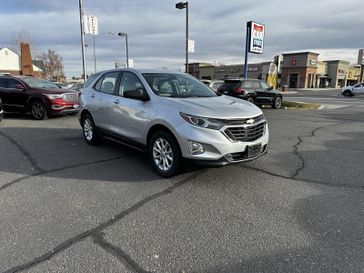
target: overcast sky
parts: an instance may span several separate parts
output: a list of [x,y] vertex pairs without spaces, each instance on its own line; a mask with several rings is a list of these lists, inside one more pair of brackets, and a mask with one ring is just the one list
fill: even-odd
[[[245,22],[251,20],[266,24],[266,34],[264,55],[249,55],[249,62],[270,61],[274,55],[286,52],[310,50],[320,53],[320,60],[341,59],[356,62],[358,49],[364,47],[364,31],[363,0],[307,0],[303,1],[291,0],[260,1],[242,0],[190,0],[190,38],[195,40],[195,53],[190,54],[190,61],[203,62],[221,62],[225,64],[244,63]],[[183,69],[184,57],[185,11],[174,8],[177,1],[167,0],[84,0],[84,14],[99,16],[99,33],[116,32],[127,32],[129,37],[129,57],[134,60],[135,67],[152,68],[165,68],[173,70]],[[80,76],[82,70],[78,5],[78,0],[1,0],[0,17],[0,47],[9,46],[16,35],[24,30],[30,34],[35,42],[39,51],[53,49],[63,57],[66,76]],[[98,70],[113,68],[115,61],[125,60],[125,41],[120,37],[109,35],[100,35],[96,40]],[[86,34],[88,74],[93,72],[92,41],[90,36]]]

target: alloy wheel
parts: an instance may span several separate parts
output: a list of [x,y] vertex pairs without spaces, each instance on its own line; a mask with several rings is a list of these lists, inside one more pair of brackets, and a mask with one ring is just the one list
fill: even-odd
[[153,158],[156,165],[159,169],[163,171],[167,171],[170,170],[173,164],[173,152],[172,148],[170,144],[166,139],[162,138],[157,138],[159,139],[156,139],[153,145]]
[[93,128],[92,121],[88,118],[87,117],[84,121],[83,125],[83,129],[84,135],[87,141],[91,142],[93,138],[94,133],[93,132]]
[[46,111],[42,103],[38,102],[34,102],[31,107],[32,114],[35,119],[43,119],[43,118],[45,115],[45,111]]

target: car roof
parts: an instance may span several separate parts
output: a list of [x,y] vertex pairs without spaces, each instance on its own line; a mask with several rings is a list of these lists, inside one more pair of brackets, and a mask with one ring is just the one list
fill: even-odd
[[126,68],[118,68],[116,69],[112,69],[98,72],[95,74],[101,73],[117,71],[131,72],[143,74],[146,73],[159,73],[176,74],[186,74],[184,73],[179,72],[175,71],[172,71],[159,69],[144,69]]

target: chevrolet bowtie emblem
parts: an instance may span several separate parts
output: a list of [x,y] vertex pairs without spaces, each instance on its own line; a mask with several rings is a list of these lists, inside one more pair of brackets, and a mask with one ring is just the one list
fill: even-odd
[[255,121],[255,119],[250,119],[245,122],[248,124],[253,124]]

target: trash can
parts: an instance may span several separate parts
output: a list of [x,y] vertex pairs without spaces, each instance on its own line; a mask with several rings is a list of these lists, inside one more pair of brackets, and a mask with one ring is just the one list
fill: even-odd
[[288,85],[283,85],[282,88],[282,92],[287,92],[288,90]]

